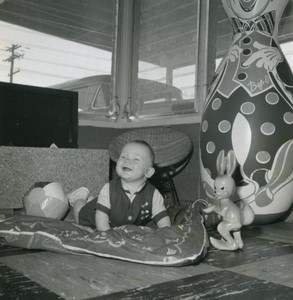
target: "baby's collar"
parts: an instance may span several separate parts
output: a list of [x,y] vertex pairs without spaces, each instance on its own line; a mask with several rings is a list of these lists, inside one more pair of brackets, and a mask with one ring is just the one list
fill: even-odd
[[121,180],[122,189],[125,190],[123,191],[129,194],[138,194],[145,186],[146,184],[146,180],[134,193],[131,193],[128,186],[127,187],[127,183],[125,183]]

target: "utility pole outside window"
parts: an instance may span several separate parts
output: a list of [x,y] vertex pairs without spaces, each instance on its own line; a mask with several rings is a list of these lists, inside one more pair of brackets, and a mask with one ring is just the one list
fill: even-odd
[[12,54],[8,58],[3,61],[8,62],[10,62],[10,72],[8,75],[10,78],[10,83],[14,82],[13,81],[13,75],[21,71],[19,70],[21,69],[14,70],[14,63],[15,59],[18,59],[23,58],[24,54],[22,52],[22,54],[18,52],[15,51],[23,46],[16,44],[12,44],[11,47],[7,48],[5,51],[9,52]]

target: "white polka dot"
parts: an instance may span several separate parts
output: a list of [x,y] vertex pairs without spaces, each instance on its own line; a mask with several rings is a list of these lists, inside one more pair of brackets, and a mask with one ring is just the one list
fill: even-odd
[[205,132],[208,130],[208,123],[205,119],[205,121],[203,121],[202,126],[202,131]]
[[216,148],[214,142],[211,142],[211,141],[207,143],[206,149],[209,154],[215,153],[214,152]]
[[293,124],[293,113],[291,112],[286,112],[284,115],[283,120],[284,118],[285,123],[290,124],[288,125]]
[[277,104],[279,102],[279,98],[278,94],[274,93],[275,92],[271,92],[267,94],[265,98],[268,104],[273,105]]
[[263,164],[264,164],[270,161],[271,157],[269,153],[266,151],[261,151],[257,153],[256,158],[257,162]]
[[246,102],[242,104],[240,109],[242,113],[246,115],[250,115],[254,113],[255,109],[255,105],[253,103],[249,102]]
[[129,221],[132,220],[132,216],[128,216],[128,219]]
[[220,109],[220,108],[222,104],[222,103],[221,99],[217,98],[213,100],[212,104],[212,108],[213,110],[217,110]]
[[229,121],[225,120],[224,120],[220,122],[218,128],[221,133],[227,133],[231,128],[231,123]]
[[275,128],[274,124],[273,124],[269,122],[265,122],[267,123],[263,123],[261,126],[261,132],[265,135],[271,135],[275,132]]

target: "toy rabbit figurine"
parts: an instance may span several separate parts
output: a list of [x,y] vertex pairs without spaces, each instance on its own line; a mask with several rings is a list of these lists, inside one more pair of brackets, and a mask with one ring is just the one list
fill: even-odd
[[214,211],[222,217],[222,221],[218,224],[217,229],[222,237],[221,241],[210,236],[210,241],[215,248],[223,250],[234,250],[243,248],[243,243],[240,230],[243,225],[248,225],[252,223],[254,218],[254,213],[249,204],[243,205],[242,203],[240,208],[229,198],[233,195],[235,188],[235,183],[232,175],[236,167],[236,158],[234,152],[230,149],[226,158],[225,155],[224,150],[221,150],[217,158],[217,170],[219,175],[216,178],[214,182],[214,194],[217,204],[213,204],[202,210],[206,213],[210,213]]

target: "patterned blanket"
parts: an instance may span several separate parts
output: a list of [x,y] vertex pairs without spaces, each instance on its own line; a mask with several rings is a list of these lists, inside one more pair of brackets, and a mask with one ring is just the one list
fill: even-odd
[[209,244],[206,229],[204,225],[202,216],[194,209],[188,207],[178,209],[173,213],[172,222],[173,226],[166,228],[154,228],[129,225],[114,228],[106,232],[102,232],[78,225],[71,222],[41,217],[22,215],[3,215],[0,221],[0,245],[5,245],[19,247],[29,249],[40,249],[62,253],[79,254],[90,254],[98,256],[151,265],[174,266],[182,266],[197,263],[206,255]]

